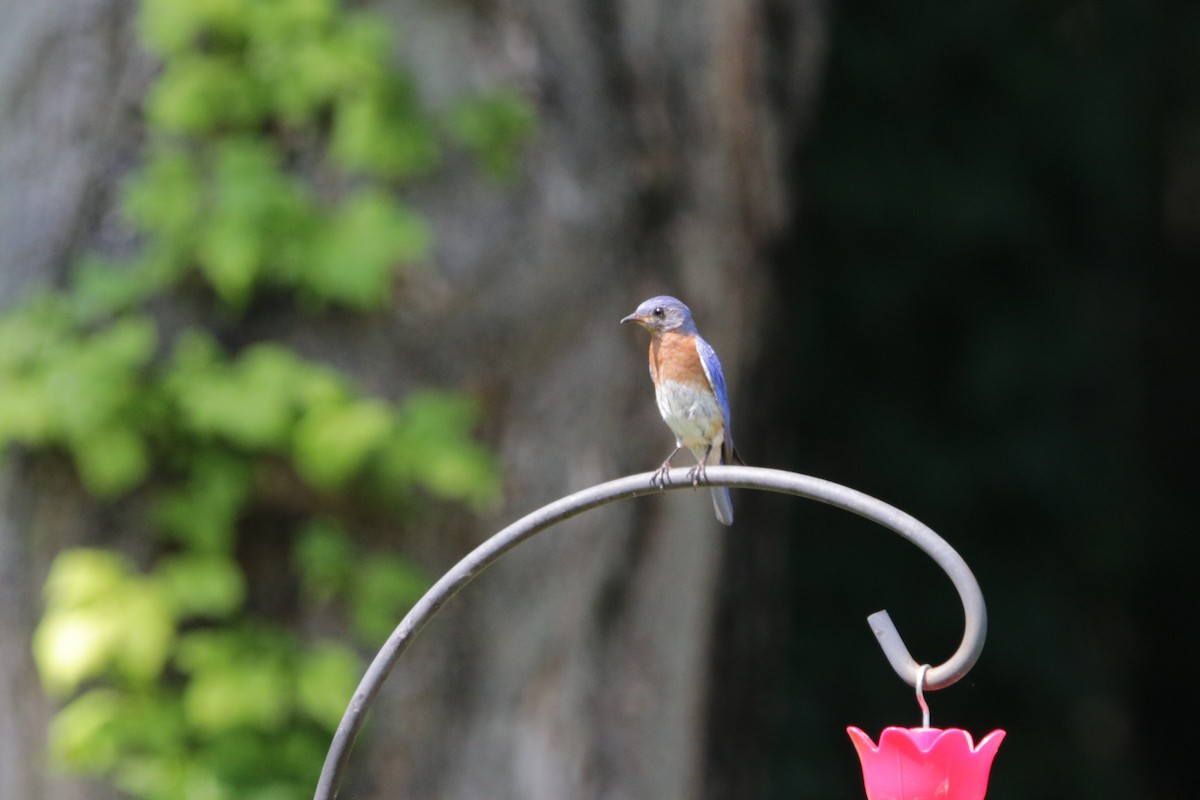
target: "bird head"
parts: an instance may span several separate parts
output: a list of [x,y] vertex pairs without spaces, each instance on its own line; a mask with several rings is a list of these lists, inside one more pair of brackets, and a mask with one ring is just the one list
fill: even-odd
[[694,326],[689,308],[676,298],[668,296],[656,296],[641,303],[635,312],[622,319],[620,323],[635,322],[653,334],[682,330],[686,332],[694,332]]

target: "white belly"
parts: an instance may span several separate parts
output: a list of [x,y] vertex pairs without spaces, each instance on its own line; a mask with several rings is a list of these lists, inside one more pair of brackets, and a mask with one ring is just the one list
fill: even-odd
[[662,417],[675,435],[678,443],[688,448],[698,458],[702,458],[707,448],[711,446],[714,454],[719,454],[724,437],[724,420],[722,411],[715,397],[711,392],[701,391],[693,384],[662,380],[656,387],[656,401]]

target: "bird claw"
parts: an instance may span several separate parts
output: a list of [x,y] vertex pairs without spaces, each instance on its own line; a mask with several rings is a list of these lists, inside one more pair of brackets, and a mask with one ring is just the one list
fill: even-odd
[[650,483],[652,487],[659,489],[661,492],[670,483],[669,478],[670,464],[668,460],[659,467],[652,476]]
[[689,470],[688,475],[694,488],[698,486],[701,480],[707,480],[706,475],[706,465],[703,461],[699,462]]

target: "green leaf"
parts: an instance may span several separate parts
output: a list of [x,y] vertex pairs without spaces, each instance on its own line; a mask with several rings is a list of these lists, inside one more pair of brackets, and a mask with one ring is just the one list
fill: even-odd
[[153,352],[157,335],[154,326],[148,319],[132,316],[123,318],[77,342],[64,342],[59,350],[46,358],[41,390],[28,394],[32,387],[28,384],[15,396],[18,403],[40,395],[46,404],[44,414],[34,417],[25,416],[23,422],[47,438],[55,438],[68,446],[84,483],[93,494],[102,497],[119,496],[138,485],[149,471],[150,457],[142,434],[134,425],[144,420],[138,402],[143,379],[141,374]]
[[126,794],[148,800],[174,800],[179,797],[191,800],[238,800],[236,793],[216,774],[205,765],[194,759],[185,758],[178,754],[167,754],[146,757],[135,755],[125,757],[114,777],[115,786]]
[[337,406],[320,406],[309,410],[297,425],[293,445],[293,456],[298,473],[315,487],[327,490],[334,490],[342,487],[362,468],[366,461],[379,447],[382,440],[393,424],[390,409],[380,401],[364,400],[352,404]]
[[221,299],[236,307],[243,307],[249,299],[261,269],[264,250],[262,238],[258,230],[245,219],[230,215],[223,215],[211,222],[205,230],[198,252],[201,270]]
[[361,308],[379,306],[387,299],[393,273],[400,267],[422,259],[427,255],[432,237],[425,220],[384,193],[372,190],[361,190],[352,195],[338,210],[318,239],[304,275],[304,286],[321,299]]
[[197,46],[205,37],[212,38],[236,39],[246,27],[245,16],[248,10],[246,0],[190,0],[184,3],[173,0],[142,0],[138,17],[138,29],[143,40],[161,56],[180,55]]
[[56,427],[56,421],[44,382],[13,376],[5,376],[0,383],[0,452],[9,442],[18,442],[34,446],[41,445],[49,439]]
[[218,147],[211,191],[214,197],[208,222],[200,231],[197,250],[200,269],[220,297],[231,306],[242,307],[249,299],[253,288],[260,282],[292,280],[297,268],[297,262],[306,248],[314,220],[315,209],[311,200],[296,182],[286,177],[279,168],[279,154],[267,143],[243,137],[225,141]]
[[200,617],[219,618],[226,617],[241,609],[245,595],[245,580],[238,564],[228,556],[217,554],[186,553],[162,559],[154,572],[161,582],[166,598],[177,619]]
[[[147,366],[156,345],[156,328],[148,318],[128,315],[84,338],[64,339],[52,353],[48,353],[41,367],[56,434],[81,451],[76,453],[85,479],[94,474],[100,486],[117,486],[137,478],[141,449],[133,426],[140,416],[137,402],[142,384],[142,372]],[[110,441],[115,449],[111,465],[104,464],[104,453],[100,446]]]
[[[109,773],[123,769],[132,761],[178,760],[185,737],[178,701],[157,687],[143,690],[90,689],[66,705],[50,724],[48,743],[52,762],[73,771],[95,774]],[[131,759],[130,753],[140,754]]]
[[196,332],[180,337],[173,363],[164,380],[169,396],[180,412],[180,421],[186,429],[201,436],[219,438],[249,450],[275,450],[284,446],[298,411],[292,383],[304,378],[307,369],[290,350],[279,345],[263,344],[250,347],[234,362],[225,362],[209,336]]
[[216,449],[197,452],[193,455],[190,472],[183,486],[163,491],[154,507],[155,518],[166,533],[193,550],[211,554],[231,552],[236,534],[235,526],[250,493],[251,470],[246,460],[233,453]]
[[278,657],[254,653],[241,656],[232,664],[207,666],[193,672],[183,694],[184,711],[189,724],[202,735],[216,736],[243,726],[265,731],[277,731],[285,724],[292,705],[291,682]]
[[71,345],[71,326],[65,303],[53,296],[42,295],[30,299],[27,304],[0,316],[0,409],[0,450],[11,441],[35,446],[61,438],[61,420],[56,401],[55,389],[47,379],[48,365]]
[[[333,731],[328,730],[314,734],[310,726],[304,725],[295,727],[288,735],[276,738],[272,753],[273,759],[272,764],[278,766],[278,774],[294,776],[296,781],[302,786],[292,793],[296,796],[305,796],[312,793],[312,787],[316,784],[328,748],[330,735]],[[263,800],[277,800],[274,796]]]
[[344,167],[350,170],[391,178],[413,177],[430,171],[440,162],[440,153],[434,125],[418,106],[415,93],[408,83],[396,75],[387,80],[381,80],[339,97],[335,103],[332,153]]
[[311,520],[305,523],[293,547],[292,562],[299,575],[304,590],[324,603],[343,590],[352,582],[355,566],[353,545],[342,527],[334,521],[322,518]]
[[71,299],[76,319],[85,324],[134,308],[168,285],[172,276],[157,262],[143,260],[130,263],[118,262],[97,256],[85,256],[74,266],[73,277],[74,288]]
[[101,549],[78,548],[64,551],[56,557],[47,576],[43,591],[47,606],[51,608],[68,609],[82,607],[100,601],[115,594],[129,577],[132,568],[128,561],[116,553]]
[[85,680],[101,674],[112,658],[112,643],[116,638],[112,622],[94,611],[83,609],[44,614],[33,639],[33,650],[44,687],[51,696],[62,697],[74,690]]
[[350,648],[337,643],[323,643],[305,655],[299,663],[297,679],[297,698],[300,709],[330,732],[336,728],[357,686],[361,670],[358,658]]
[[124,561],[106,550],[72,550],[58,555],[47,580],[47,609],[35,633],[33,645],[35,659],[47,691],[59,697],[75,689],[82,681],[108,673],[135,683],[150,683],[158,678],[174,639],[174,625],[166,599],[156,583],[132,573]]
[[344,21],[348,14],[335,0],[289,0],[285,2],[265,3],[253,3],[247,10],[247,27],[254,31],[257,41],[270,42],[278,41],[289,42],[304,38],[323,40],[332,36],[332,32]]
[[399,557],[375,553],[361,564],[356,582],[352,585],[353,620],[357,631],[366,641],[380,641],[390,634],[408,610],[424,593],[431,583],[427,576],[413,564]]
[[124,704],[119,693],[110,689],[93,689],[80,696],[58,712],[52,721],[48,735],[48,741],[51,759],[54,763],[82,773],[99,774],[112,769],[117,763],[121,754],[120,724]]
[[97,428],[88,431],[72,442],[71,451],[83,482],[87,489],[95,496],[105,498],[120,496],[131,490],[141,483],[149,471],[150,457],[143,438],[131,428],[114,426]]
[[494,500],[499,488],[498,470],[492,455],[470,435],[478,415],[476,403],[470,397],[423,389],[407,397],[392,435],[386,443],[379,461],[378,474],[385,485],[417,483],[439,497],[470,502],[481,507]]
[[470,149],[485,171],[493,177],[499,179],[509,179],[517,170],[520,144],[529,136],[534,124],[535,117],[532,105],[524,96],[512,91],[498,91],[487,95],[460,102],[449,116],[449,129],[457,140]]
[[4,341],[4,347],[0,348],[0,374],[25,374],[36,369],[48,353],[56,351],[64,340],[69,338],[74,330],[68,304],[63,297],[53,294],[35,294],[24,303],[0,315],[0,341]]
[[157,680],[167,659],[175,634],[174,623],[166,597],[154,582],[142,578],[131,583],[106,612],[114,616],[120,626],[113,656],[118,670],[126,677],[137,682],[149,682]]
[[153,145],[143,169],[129,179],[123,188],[123,208],[130,221],[150,236],[151,243],[158,249],[173,251],[186,251],[195,237],[195,228],[200,215],[201,201],[205,193],[198,163],[189,152]]
[[256,6],[250,26],[254,33],[252,45],[247,55],[247,65],[269,89],[273,108],[289,125],[314,125],[314,117],[341,95],[379,82],[387,72],[388,37],[384,23],[357,14],[335,13],[330,0],[293,0],[289,3]]
[[188,53],[170,59],[156,84],[150,89],[146,101],[146,114],[151,124],[164,132],[195,135],[213,132],[221,129],[242,130],[252,129],[263,122],[267,109],[263,89],[236,59],[229,57]]

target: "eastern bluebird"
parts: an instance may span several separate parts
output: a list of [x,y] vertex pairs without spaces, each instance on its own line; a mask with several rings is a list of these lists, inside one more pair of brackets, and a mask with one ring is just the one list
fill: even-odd
[[[730,414],[724,376],[715,351],[699,334],[687,306],[673,296],[657,296],[644,301],[635,312],[620,322],[636,322],[650,333],[649,368],[660,413],[676,437],[676,447],[656,472],[653,482],[660,486],[666,481],[672,457],[685,445],[699,461],[689,473],[694,483],[704,476],[706,465],[740,462],[733,445],[730,428]],[[711,489],[717,519],[727,526],[733,523],[733,510],[728,488],[719,487]]]

